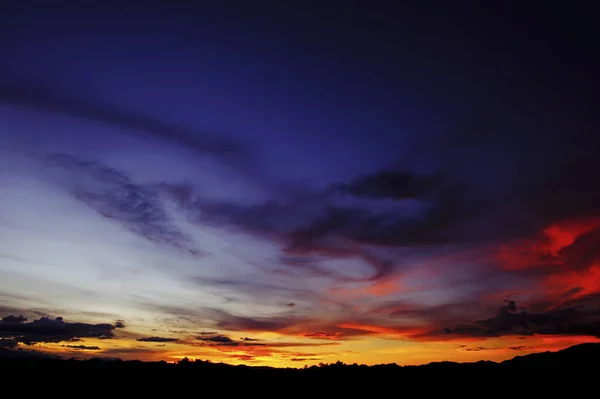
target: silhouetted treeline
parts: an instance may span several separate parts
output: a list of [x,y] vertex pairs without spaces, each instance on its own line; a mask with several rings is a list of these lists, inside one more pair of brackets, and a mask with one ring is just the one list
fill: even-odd
[[[440,380],[453,386],[476,384],[478,377],[497,378],[500,385],[512,383],[519,380],[519,384],[533,383],[552,384],[570,382],[565,376],[579,375],[580,380],[574,384],[585,383],[584,376],[600,369],[600,344],[580,344],[558,352],[548,352],[521,356],[499,363],[484,361],[469,363],[438,362],[420,366],[401,366],[390,364],[370,366],[353,364],[349,365],[341,362],[301,368],[282,368],[238,366],[199,360],[193,361],[185,359],[177,363],[130,361],[97,358],[89,360],[57,359],[27,356],[23,350],[18,356],[14,351],[3,350],[0,354],[0,374],[6,382],[19,375],[42,376],[50,374],[72,378],[100,381],[104,384],[143,384],[135,386],[146,389],[164,388],[170,384],[188,384],[193,381],[203,381],[203,385],[212,382],[218,383],[221,389],[241,389],[240,384],[250,384],[256,389],[273,389],[278,384],[283,384],[292,390],[313,387],[325,387],[350,391],[355,387],[364,387],[373,384],[389,384],[402,381],[403,386],[421,385],[424,390],[435,390]],[[563,375],[563,380],[551,379],[550,375]]]

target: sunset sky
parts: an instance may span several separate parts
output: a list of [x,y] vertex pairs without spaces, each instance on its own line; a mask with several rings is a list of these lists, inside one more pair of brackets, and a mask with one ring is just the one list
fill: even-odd
[[23,1],[8,2],[0,17],[0,350],[25,350],[81,358],[98,357],[175,361],[185,357],[237,364],[302,367],[323,362],[420,364],[435,361],[501,360],[533,352],[561,349],[582,342],[600,342],[600,190],[598,76],[590,47],[592,18],[572,9],[546,9],[536,2],[465,2],[472,6],[460,8],[454,2],[256,1],[140,2]]

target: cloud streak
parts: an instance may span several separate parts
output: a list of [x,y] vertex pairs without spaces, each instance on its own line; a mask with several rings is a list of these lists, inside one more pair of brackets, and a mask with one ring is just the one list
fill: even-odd
[[222,139],[216,134],[167,123],[153,117],[141,115],[115,107],[79,98],[57,87],[50,88],[43,85],[30,83],[0,84],[0,102],[6,105],[24,107],[63,115],[112,125],[127,130],[135,131],[171,141],[203,154],[221,156],[238,156],[244,154],[246,149],[235,142]]
[[163,343],[174,342],[178,342],[179,340],[175,338],[161,337],[144,337],[142,338],[138,338],[137,341],[142,342],[148,342]]
[[58,171],[57,182],[64,185],[73,197],[96,211],[103,217],[121,224],[129,230],[155,243],[171,246],[188,252],[194,256],[201,252],[194,248],[190,238],[175,225],[169,216],[159,193],[155,188],[149,187],[134,183],[127,175],[114,169],[93,162],[83,161],[69,155],[57,154],[47,158],[48,173],[52,174],[57,167]]

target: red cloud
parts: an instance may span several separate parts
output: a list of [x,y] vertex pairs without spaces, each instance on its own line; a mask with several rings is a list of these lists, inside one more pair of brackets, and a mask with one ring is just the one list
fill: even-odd
[[540,291],[536,294],[554,302],[554,307],[568,300],[574,300],[590,295],[600,293],[600,218],[594,218],[586,219],[572,220],[554,224],[544,229],[538,237],[531,239],[504,245],[495,256],[503,270],[515,271],[536,269],[540,271]]
[[551,266],[562,266],[568,268],[572,266],[572,262],[568,262],[568,249],[575,245],[578,240],[600,228],[600,219],[594,218],[586,220],[577,220],[567,221],[549,226],[543,230],[539,236],[532,239],[522,240],[502,246],[495,256],[495,259],[500,262],[501,267],[506,270],[517,270]]
[[343,334],[340,332],[330,333],[323,331],[319,331],[317,332],[311,332],[300,334],[303,336],[309,338],[327,339],[332,340],[339,340],[343,338]]

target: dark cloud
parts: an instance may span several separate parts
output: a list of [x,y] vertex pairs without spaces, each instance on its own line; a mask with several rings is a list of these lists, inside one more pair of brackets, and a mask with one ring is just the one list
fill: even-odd
[[517,351],[534,350],[535,348],[531,346],[513,346],[505,348],[499,347],[482,347],[484,346],[472,347],[470,348],[465,345],[459,345],[459,348],[465,351],[470,352],[494,351],[502,351],[504,350]]
[[29,345],[40,342],[54,342],[69,341],[79,338],[115,338],[114,330],[116,326],[112,324],[98,324],[76,323],[65,322],[61,317],[54,319],[46,317],[42,317],[31,322],[20,322],[4,321],[0,322],[0,337],[8,338]]
[[525,346],[522,345],[518,346],[513,346],[506,348],[513,351],[515,351],[534,350],[535,348],[532,346]]
[[475,352],[490,350],[494,349],[492,348],[479,347],[476,347],[472,348],[464,348],[464,351]]
[[[63,184],[75,198],[84,203],[104,217],[119,223],[131,231],[155,243],[167,245],[195,254],[200,254],[199,250],[194,247],[191,239],[176,226],[168,215],[158,191],[155,187],[149,187],[137,184],[122,172],[94,162],[83,161],[70,155],[62,154],[56,154],[48,157],[48,165],[52,167],[59,167],[64,172],[68,172],[68,179]],[[52,169],[48,167],[47,171],[51,173]]]
[[[332,237],[341,238],[346,248],[353,249],[348,243],[354,244],[356,249],[367,246],[398,248],[419,248],[481,241],[482,237],[475,235],[466,227],[487,211],[486,207],[493,206],[479,195],[474,188],[457,178],[446,175],[427,177],[423,187],[406,192],[403,181],[412,179],[419,182],[422,176],[402,170],[388,170],[359,178],[358,183],[354,182],[349,183],[351,187],[360,184],[362,197],[369,193],[369,198],[388,199],[392,204],[383,205],[376,201],[367,201],[349,205],[331,198],[327,200],[326,211],[310,220],[303,226],[286,235],[287,247],[291,251],[320,252],[335,252],[336,247],[331,248]],[[382,276],[386,273],[379,270],[378,275]],[[410,193],[411,202],[405,201]],[[395,192],[394,186],[401,184]],[[354,195],[351,190],[347,195]]]
[[[233,224],[256,233],[275,236],[287,243],[290,248],[317,248],[327,236],[337,235],[362,244],[400,245],[435,243],[453,238],[440,230],[443,226],[452,227],[454,219],[461,219],[474,210],[474,203],[466,200],[465,187],[440,176],[421,176],[405,170],[387,170],[361,177],[352,182],[335,184],[323,192],[305,193],[300,200],[284,202],[271,200],[261,204],[245,207],[238,205],[221,203],[205,204],[196,203],[203,221],[224,224]],[[421,201],[428,211],[422,219],[410,214],[399,212],[397,208],[378,210],[378,204],[373,202],[345,203],[344,196],[375,199],[386,198],[398,203],[408,198]]]
[[178,143],[203,154],[210,154],[222,156],[237,156],[245,154],[246,147],[232,141],[224,139],[222,135],[179,126],[150,117],[121,109],[75,97],[57,87],[50,89],[38,84],[2,84],[0,88],[0,102],[12,106],[20,106],[98,122],[110,124],[130,130],[148,134]]
[[[538,110],[530,116],[522,109],[512,120],[504,122],[500,114],[488,115],[484,109],[465,123],[461,122],[433,141],[429,136],[426,145],[430,154],[435,153],[435,173],[417,173],[406,167],[388,168],[332,185],[322,192],[305,192],[300,200],[270,200],[258,205],[246,206],[225,203],[197,204],[202,220],[212,223],[231,225],[275,239],[283,244],[288,255],[318,254],[335,258],[360,256],[365,246],[404,248],[443,246],[450,244],[481,244],[528,236],[563,218],[600,216],[600,188],[594,183],[600,175],[600,165],[597,160],[597,137],[579,123],[550,123],[550,115]],[[288,263],[313,273],[324,273],[310,261]],[[537,117],[544,117],[534,135],[522,130]],[[373,261],[375,279],[385,276],[393,266],[379,266]],[[416,205],[414,212],[399,212],[398,207]],[[377,201],[387,199],[397,205],[388,209]],[[587,252],[582,256],[573,256],[576,260],[598,256]]]
[[27,321],[27,318],[21,315],[18,316],[10,315],[2,318],[2,322],[9,323],[23,323]]
[[515,301],[508,301],[506,305],[502,306],[495,317],[476,321],[470,324],[459,325],[445,328],[446,333],[451,334],[487,337],[488,336],[521,335],[541,334],[552,335],[579,335],[600,337],[600,308],[587,308],[576,305],[536,312],[529,312],[516,306]]
[[507,301],[506,310],[509,312],[514,313],[518,311],[516,304],[516,301],[510,300]]
[[376,198],[391,198],[396,200],[411,199],[421,199],[431,191],[439,186],[440,182],[440,177],[433,175],[418,175],[412,172],[405,170],[390,170],[378,171],[374,174],[360,177],[348,183],[342,183],[332,186],[342,192],[351,194],[357,197]]
[[241,339],[242,341],[251,342],[259,341],[259,339],[255,339],[247,337],[242,337]]
[[291,327],[300,322],[298,319],[284,316],[268,318],[258,318],[244,317],[229,315],[227,315],[219,320],[217,324],[219,328],[231,331],[240,331],[277,332]]
[[199,340],[208,342],[221,343],[225,343],[229,344],[234,342],[232,339],[226,336],[222,335],[217,335],[213,336],[200,336],[196,338]]
[[[573,215],[600,215],[600,190],[586,183],[594,180],[591,175],[600,176],[600,168],[595,164],[583,167],[579,176],[588,176],[581,181],[562,176],[569,195],[562,190],[555,195],[549,185],[543,196],[533,191],[529,183],[520,183],[518,179],[497,181],[498,187],[491,189],[489,179],[469,177],[452,168],[443,174],[419,175],[402,169],[381,171],[329,187],[324,193],[314,193],[303,197],[305,201],[267,201],[259,205],[245,206],[229,204],[212,204],[194,205],[200,210],[201,220],[222,225],[232,225],[274,239],[283,245],[282,263],[290,273],[301,272],[342,281],[361,280],[343,275],[341,271],[322,268],[319,263],[324,259],[361,259],[374,270],[367,280],[381,279],[402,266],[397,255],[383,256],[381,251],[373,251],[369,249],[386,247],[389,251],[405,249],[415,252],[447,247],[496,243],[537,234],[551,223]],[[579,238],[577,244],[560,254],[560,259],[585,268],[598,259],[600,232],[596,231]],[[374,200],[386,198],[399,206],[409,199],[418,206],[414,213],[400,212],[393,208],[387,210]],[[367,201],[346,203],[338,199],[340,193],[347,197],[355,197]],[[592,200],[585,199],[586,205],[576,199],[588,195]],[[531,270],[524,278],[536,278]],[[583,187],[577,188],[572,180],[577,180]],[[489,145],[484,137],[480,146]],[[540,209],[539,203],[549,209]],[[556,196],[566,196],[563,201]]]
[[[394,268],[392,261],[367,249],[371,247],[381,247],[410,248],[463,242],[467,240],[476,240],[471,233],[460,231],[461,224],[475,216],[481,205],[470,199],[466,187],[449,179],[436,176],[423,177],[404,170],[387,170],[346,183],[334,184],[323,192],[303,194],[302,200],[276,201],[271,200],[257,205],[244,206],[224,203],[206,204],[192,201],[189,208],[200,210],[196,222],[235,226],[278,241],[284,246],[282,261],[296,269],[341,280],[346,278],[339,272],[320,268],[315,261],[314,256],[325,258],[360,258],[373,267],[372,279],[384,277]],[[380,199],[389,200],[385,205],[376,202]],[[406,204],[408,196],[414,202]]]
[[[296,207],[296,201],[286,202],[268,200],[262,203],[247,206],[228,203],[205,203],[197,199],[188,204],[191,218],[194,222],[238,227],[256,234],[273,237],[277,237],[284,234],[289,233],[306,222],[306,217],[312,218],[311,213],[305,214],[303,205]],[[290,211],[294,208],[294,212]]]
[[65,347],[77,350],[90,350],[94,351],[96,350],[100,350],[100,347],[96,346],[77,345],[65,345]]
[[174,338],[158,337],[145,337],[137,339],[137,341],[144,342],[178,342],[178,339]]

